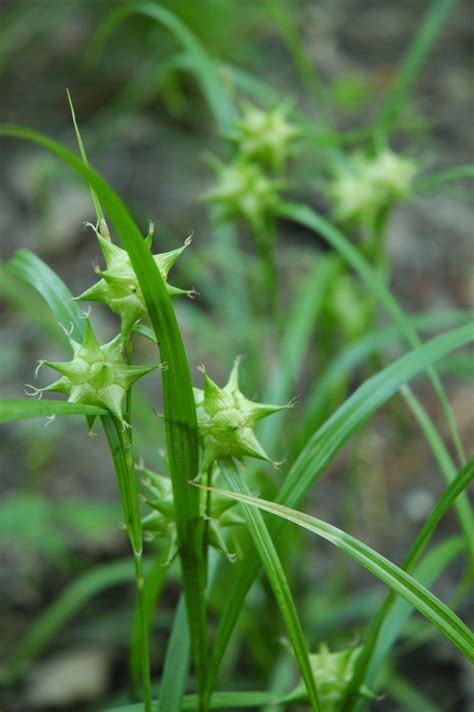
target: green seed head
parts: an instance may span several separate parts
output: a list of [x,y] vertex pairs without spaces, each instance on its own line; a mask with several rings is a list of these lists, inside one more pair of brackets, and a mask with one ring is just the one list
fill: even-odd
[[220,210],[220,219],[242,218],[252,226],[260,225],[265,218],[273,213],[277,205],[279,192],[282,186],[281,182],[267,177],[258,164],[238,160],[226,166],[218,161],[212,161],[217,174],[217,182],[214,188],[209,191],[204,195],[204,199],[217,205]]
[[240,155],[259,161],[273,170],[280,172],[288,159],[295,151],[295,141],[300,134],[300,130],[287,119],[291,107],[287,104],[281,104],[267,111],[261,109],[251,104],[245,103],[243,109],[242,117],[237,121],[233,130],[227,136],[237,144]]
[[[322,643],[319,648],[318,653],[310,655],[310,661],[317,687],[321,705],[325,712],[336,712],[342,702],[345,691],[353,675],[356,662],[362,648],[361,646],[331,653],[327,645]],[[362,687],[358,694],[364,697],[372,699],[376,697],[368,688]],[[305,685],[301,682],[295,691],[296,695],[301,689],[302,696],[306,695]]]
[[328,195],[333,205],[333,210],[335,218],[342,222],[353,220],[362,224],[370,223],[380,209],[387,207],[399,200],[410,195],[413,187],[413,180],[417,171],[417,166],[412,160],[394,153],[387,149],[379,152],[373,159],[361,153],[353,154],[346,165],[339,169],[328,187]]
[[[178,553],[175,511],[171,480],[156,473],[146,468],[142,468],[146,502],[154,510],[143,519],[143,527],[150,537],[167,540],[168,545],[167,564],[171,562]],[[243,523],[242,518],[233,511],[236,502],[216,493],[212,493],[211,504],[208,522],[208,542],[214,548],[224,553],[232,562],[236,556],[230,553],[222,535],[221,529]],[[206,515],[207,491],[200,489],[200,513],[203,519]]]
[[210,379],[204,371],[204,390],[194,388],[200,441],[202,448],[202,456],[200,466],[200,473],[205,473],[217,459],[230,456],[240,459],[246,456],[272,462],[258,441],[253,428],[260,419],[287,408],[287,405],[280,406],[258,403],[246,399],[239,389],[238,380],[238,361],[236,361],[227,383],[222,389]]
[[[123,339],[127,339],[134,324],[146,315],[147,309],[142,292],[128,255],[127,251],[119,247],[106,239],[94,227],[106,264],[106,270],[96,270],[100,277],[99,281],[76,298],[77,300],[90,301],[107,304],[112,311],[120,316],[121,322],[121,331]],[[189,238],[181,248],[165,253],[153,255],[154,260],[166,285],[168,293],[171,297],[183,295],[191,295],[192,291],[181,290],[167,283],[168,273],[178,258],[190,243]],[[152,232],[146,237],[147,245],[151,248]]]
[[127,365],[123,363],[122,352],[122,341],[120,335],[108,343],[102,346],[98,344],[87,319],[84,338],[82,344],[74,343],[74,352],[73,359],[68,362],[54,362],[46,361],[40,362],[61,373],[61,378],[49,386],[35,391],[40,394],[45,391],[59,392],[68,394],[68,401],[93,405],[109,410],[125,426],[122,410],[123,401],[128,390],[136,380],[154,370],[157,366],[146,367]]

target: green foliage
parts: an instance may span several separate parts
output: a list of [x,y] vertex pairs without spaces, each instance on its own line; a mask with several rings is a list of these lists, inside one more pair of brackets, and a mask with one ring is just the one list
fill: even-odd
[[[69,360],[40,360],[62,376],[51,385],[26,385],[26,393],[39,399],[0,399],[0,423],[65,415],[83,415],[89,428],[100,417],[116,479],[132,561],[106,563],[82,574],[49,604],[11,652],[5,667],[5,685],[17,684],[66,623],[101,592],[135,581],[136,599],[130,646],[131,704],[118,708],[124,712],[259,708],[266,712],[301,705],[326,712],[360,712],[381,689],[411,709],[433,709],[432,703],[400,677],[393,666],[393,648],[402,636],[416,646],[409,619],[414,610],[470,660],[474,639],[455,609],[472,580],[474,545],[471,508],[466,492],[474,474],[474,460],[466,460],[459,430],[440,373],[467,380],[473,375],[461,350],[474,340],[468,313],[453,311],[408,315],[392,291],[386,237],[394,209],[405,200],[473,177],[472,165],[424,172],[424,161],[405,123],[411,91],[456,1],[433,0],[387,94],[381,98],[373,81],[351,72],[328,85],[317,70],[296,26],[298,2],[267,0],[260,9],[247,3],[177,2],[105,3],[87,8],[97,20],[83,70],[115,62],[122,44],[148,56],[102,113],[110,123],[159,96],[165,107],[209,141],[209,118],[222,144],[207,161],[215,173],[215,186],[200,191],[209,219],[209,236],[184,254],[191,240],[168,252],[152,253],[153,225],[145,238],[121,198],[90,165],[69,91],[68,96],[80,157],[46,136],[19,126],[0,126],[0,137],[22,139],[41,146],[78,174],[90,191],[97,222],[93,227],[106,268],[95,268],[99,280],[76,297],[46,262],[28,250],[18,250],[0,270],[2,295],[27,314],[41,335],[68,349]],[[447,487],[414,537],[402,567],[349,533],[359,523],[349,488],[359,486],[361,498],[381,475],[379,462],[360,474],[356,451],[372,433],[371,419],[382,410],[398,443],[414,417]],[[67,549],[67,532],[83,537],[114,526],[116,511],[96,503],[51,502],[23,487],[21,496],[9,496],[0,508],[0,526],[10,539],[53,558]],[[308,572],[306,542],[293,527],[280,532],[288,521],[325,539],[391,589],[385,599],[361,609],[340,556],[325,577]],[[354,482],[339,486],[341,528],[303,512],[322,475],[338,469],[338,455],[347,444],[344,465]],[[285,53],[285,71],[301,84],[300,101],[287,97],[249,69],[260,51],[280,41]],[[103,304],[121,326],[112,341],[96,337],[78,302]],[[467,567],[449,606],[429,590],[456,556]],[[458,463],[421,389],[418,398],[408,384],[425,373],[445,416]],[[225,386],[219,387],[202,368],[203,388],[193,388],[189,368],[197,350],[219,381],[237,352],[246,355],[241,367],[238,357]],[[28,15],[28,4],[8,14],[0,36],[0,52],[13,52],[10,37]],[[168,284],[168,274],[181,255],[177,267],[185,283],[203,290],[202,309],[173,297],[198,293]],[[144,396],[141,378],[157,368],[135,362],[142,335],[161,376],[148,378]],[[443,539],[437,525],[453,506],[461,535]],[[167,609],[175,590],[157,606],[163,587],[171,581],[179,594],[171,622]],[[41,19],[43,31],[72,11],[75,2]],[[339,114],[356,121],[359,109],[368,125],[339,130]],[[299,227],[311,234],[305,249],[290,243]],[[283,626],[295,657],[276,646]],[[366,629],[360,645],[350,645],[348,629]],[[361,618],[347,624],[352,604]],[[388,325],[378,320],[380,307],[392,321]],[[68,400],[41,398],[52,390]],[[278,465],[271,457],[288,456]],[[217,628],[208,638],[209,622]]]

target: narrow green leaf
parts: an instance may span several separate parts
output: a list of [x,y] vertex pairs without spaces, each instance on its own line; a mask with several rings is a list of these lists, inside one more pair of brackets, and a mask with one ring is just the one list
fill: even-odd
[[382,105],[377,122],[379,127],[387,133],[393,128],[403,107],[406,103],[410,91],[419,75],[425,61],[445,23],[457,4],[457,0],[433,0],[419,29],[403,60],[395,82]]
[[58,415],[103,415],[107,412],[99,407],[77,403],[70,403],[65,401],[41,399],[42,400],[4,400],[0,401],[0,423],[22,420],[40,417],[50,417]]
[[[403,599],[398,597],[384,621],[366,677],[366,683],[370,690],[376,679],[376,676],[395,642],[414,609]],[[427,587],[431,586],[451,562],[463,549],[463,541],[459,538],[450,538],[438,545],[427,554],[414,570],[414,578]],[[355,705],[357,710],[361,702],[357,699]]]
[[186,614],[185,598],[181,598],[177,607],[166,654],[160,690],[160,697],[158,707],[158,712],[181,711],[189,669],[189,629]]
[[[330,362],[325,370],[319,373],[305,401],[304,420],[306,430],[320,424],[326,412],[333,390],[352,373],[374,353],[383,353],[386,347],[397,343],[403,335],[399,325],[375,329],[359,340],[350,344],[336,355]],[[408,319],[413,329],[422,331],[436,330],[440,328],[450,328],[467,323],[473,318],[468,311],[452,310],[414,315]]]
[[429,191],[437,189],[438,187],[450,182],[474,178],[474,165],[465,165],[457,166],[426,175],[417,180],[416,185],[416,190],[423,191]]
[[164,409],[170,472],[173,486],[180,558],[182,567],[182,580],[188,612],[188,620],[191,630],[192,647],[200,689],[204,690],[207,664],[207,633],[204,590],[205,586],[204,567],[201,542],[202,533],[199,523],[199,499],[197,490],[188,486],[188,481],[196,476],[198,469],[198,444],[195,406],[188,363],[178,326],[171,302],[161,275],[137,227],[122,201],[104,180],[67,149],[45,136],[26,128],[3,125],[0,129],[0,135],[29,140],[49,150],[71,166],[93,189],[116,230],[123,245],[127,250],[141,287],[159,347],[161,360],[169,365],[162,373]]
[[[262,516],[254,509],[243,504],[242,511],[244,516],[255,546],[261,559],[278,605],[302,675],[312,709],[318,712],[321,708],[318,698],[316,685],[304,636],[289,585],[277,552]],[[248,493],[248,489],[244,479],[240,476],[234,463],[231,458],[219,460],[219,465],[227,483],[237,495]]]
[[122,6],[110,13],[99,27],[91,43],[90,50],[91,54],[96,56],[101,50],[111,31],[132,14],[139,14],[147,16],[167,28],[184,48],[190,56],[190,69],[195,75],[200,84],[218,127],[222,130],[229,127],[234,112],[225,83],[219,72],[217,63],[209,54],[201,42],[178,16],[167,9],[157,4],[145,3]]
[[[443,494],[422,527],[415,540],[405,561],[403,568],[406,572],[412,571],[415,565],[432,536],[439,522],[457,499],[462,492],[464,492],[474,477],[474,458],[472,458],[453,480]],[[353,677],[348,687],[346,695],[346,704],[342,712],[349,710],[352,700],[349,699],[355,696],[356,692],[363,683],[379,642],[382,628],[390,611],[393,607],[395,600],[394,593],[389,593],[370,627],[362,652],[357,661]],[[472,543],[474,535],[474,523],[471,518],[471,525],[467,535]],[[379,664],[381,659],[379,654]]]
[[0,263],[0,295],[21,312],[35,316],[33,327],[40,333],[54,341],[61,343],[65,342],[67,338],[63,330],[59,328],[57,323],[44,301],[32,286],[25,288],[26,284],[18,279],[7,267],[6,263]]
[[474,662],[474,635],[452,610],[403,570],[359,540],[334,526],[319,519],[276,503],[271,502],[248,495],[209,487],[213,491],[230,498],[257,507],[310,531],[325,539],[348,555],[405,599],[443,633],[462,653],[469,661]]
[[[71,95],[67,88],[67,96],[76,137],[82,160],[85,165],[89,168],[89,164],[79,128]],[[97,219],[102,228],[104,223],[104,215],[99,201],[92,187],[89,186],[92,200],[96,214]]]
[[43,298],[55,315],[64,331],[77,342],[81,343],[84,335],[85,327],[85,321],[81,316],[81,312],[77,303],[71,300],[73,295],[56,273],[38,257],[27,249],[20,249],[7,264],[7,269],[9,273],[34,287]]
[[474,341],[474,324],[468,324],[435,337],[418,348],[406,354],[381,371],[364,382],[351,396],[322,426],[311,438],[286,477],[278,497],[279,501],[290,506],[301,500],[317,478],[352,434],[402,386],[439,359],[458,348]]
[[[425,437],[438,464],[446,482],[450,484],[455,480],[457,472],[449,452],[437,430],[433,421],[426,410],[407,385],[400,387],[400,393],[415,417]],[[461,530],[464,535],[467,553],[470,561],[469,566],[474,571],[474,531],[471,507],[467,494],[464,492],[456,499],[455,503]]]
[[[399,326],[409,345],[415,348],[420,345],[420,340],[416,332],[410,324],[406,315],[377,272],[363,256],[338,229],[310,208],[304,205],[285,203],[279,206],[279,213],[283,216],[301,224],[313,230],[331,244],[352,267],[358,273],[365,284],[374,294]],[[428,374],[444,410],[461,464],[465,463],[465,456],[456,423],[443,387],[438,375],[432,368],[428,368]]]
[[[232,710],[250,708],[259,710],[267,704],[284,705],[292,701],[292,695],[280,695],[276,693],[269,692],[249,691],[242,691],[230,692],[224,691],[214,693],[211,698],[209,708],[213,710],[225,710],[225,712]],[[197,695],[186,695],[183,701],[182,710],[193,710],[198,708],[198,699]],[[106,712],[142,712],[143,706],[139,704],[134,704],[106,710]],[[158,702],[154,702],[153,707],[153,712],[158,712]]]
[[[288,473],[278,495],[278,502],[291,507],[297,507],[349,438],[403,385],[448,353],[472,340],[473,336],[472,326],[468,325],[439,336],[399,359],[362,384],[322,427],[315,432]],[[213,685],[225,650],[248,591],[259,573],[260,565],[258,557],[249,551],[246,555],[245,565],[239,569],[229,590],[228,602],[218,626],[209,672],[208,684]],[[282,522],[278,522],[269,528],[273,539]]]

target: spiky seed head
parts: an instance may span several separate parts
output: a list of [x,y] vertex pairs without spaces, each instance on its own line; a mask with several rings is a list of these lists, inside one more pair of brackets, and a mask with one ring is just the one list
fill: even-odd
[[[143,519],[143,527],[145,531],[150,533],[153,537],[166,540],[168,545],[166,564],[170,563],[178,553],[175,508],[171,480],[142,466],[141,471],[143,484],[145,491],[145,501],[153,511]],[[209,515],[209,544],[217,550],[221,551],[232,561],[236,558],[228,549],[221,531],[224,528],[240,524],[244,521],[239,515],[232,511],[236,502],[214,492],[211,499],[211,507]],[[200,489],[200,514],[203,518],[206,514],[206,506],[207,494],[205,490]]]
[[158,366],[135,366],[124,364],[122,356],[122,343],[120,335],[103,346],[99,345],[92,330],[90,322],[86,320],[85,334],[81,344],[74,342],[74,351],[72,360],[68,362],[56,362],[44,361],[43,363],[61,374],[61,378],[50,385],[38,390],[38,393],[49,391],[67,393],[69,402],[82,403],[107,409],[125,426],[122,410],[123,402],[126,394],[129,389],[138,379],[154,370]]
[[[112,311],[120,316],[121,322],[121,331],[123,339],[127,339],[134,324],[146,315],[147,310],[143,295],[127,251],[121,248],[103,237],[96,228],[92,226],[95,232],[106,263],[106,270],[96,270],[100,277],[99,281],[75,298],[82,301],[91,301],[107,304]],[[189,239],[179,248],[170,252],[153,255],[153,259],[166,285],[168,293],[171,297],[185,295],[192,296],[192,290],[182,290],[167,283],[168,274],[178,258],[190,243]],[[147,248],[151,249],[151,243],[152,229],[145,239]]]
[[413,189],[413,180],[417,172],[417,165],[412,159],[398,155],[389,149],[384,149],[372,157],[360,152],[354,153],[344,165],[338,167],[334,177],[328,184],[327,191],[333,206],[333,212],[336,219],[342,222],[355,221],[363,225],[371,222],[379,210],[392,204],[410,195]]
[[296,149],[296,140],[301,134],[301,130],[289,120],[288,115],[291,109],[291,105],[283,102],[269,110],[262,109],[245,101],[242,106],[242,115],[236,122],[234,128],[227,134],[228,138],[236,143],[239,154],[248,158],[259,161],[273,170],[280,172],[290,156],[294,154]]
[[278,201],[279,192],[283,186],[282,182],[268,177],[259,165],[242,160],[238,160],[228,165],[214,161],[213,166],[217,174],[217,181],[214,187],[203,196],[204,200],[216,204],[220,211],[221,219],[241,218],[247,222],[253,227],[261,225],[264,220],[275,211]]
[[254,425],[261,419],[289,407],[259,403],[248,400],[239,389],[238,378],[239,361],[236,361],[226,385],[222,389],[211,379],[203,369],[204,381],[204,389],[194,389],[199,433],[202,453],[200,465],[200,473],[205,473],[217,459],[231,456],[240,459],[246,456],[272,462],[259,442],[253,430]]
[[[317,686],[320,703],[325,712],[336,712],[339,708],[344,696],[347,686],[352,678],[357,660],[362,650],[362,646],[349,648],[336,652],[330,652],[329,648],[326,643],[321,643],[318,652],[310,655],[310,663]],[[360,687],[358,695],[374,700],[377,696],[365,687]],[[301,681],[294,692],[295,696],[300,691],[303,699],[307,694],[305,684]]]

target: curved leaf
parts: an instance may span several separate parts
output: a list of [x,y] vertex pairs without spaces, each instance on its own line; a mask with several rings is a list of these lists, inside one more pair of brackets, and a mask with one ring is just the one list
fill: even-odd
[[104,21],[99,27],[93,40],[90,51],[95,54],[99,52],[111,31],[132,14],[145,15],[166,27],[186,50],[190,57],[190,69],[196,76],[212,112],[218,127],[222,130],[228,127],[233,115],[233,107],[228,95],[227,89],[219,72],[216,61],[210,56],[204,46],[180,18],[169,10],[154,3],[143,3],[139,4],[121,6],[108,15]]
[[239,493],[213,488],[207,488],[217,493],[247,504],[252,505],[308,530],[333,544],[378,578],[406,600],[443,633],[462,653],[469,661],[474,662],[474,635],[452,610],[407,573],[367,545],[338,528],[324,521],[282,505]]

